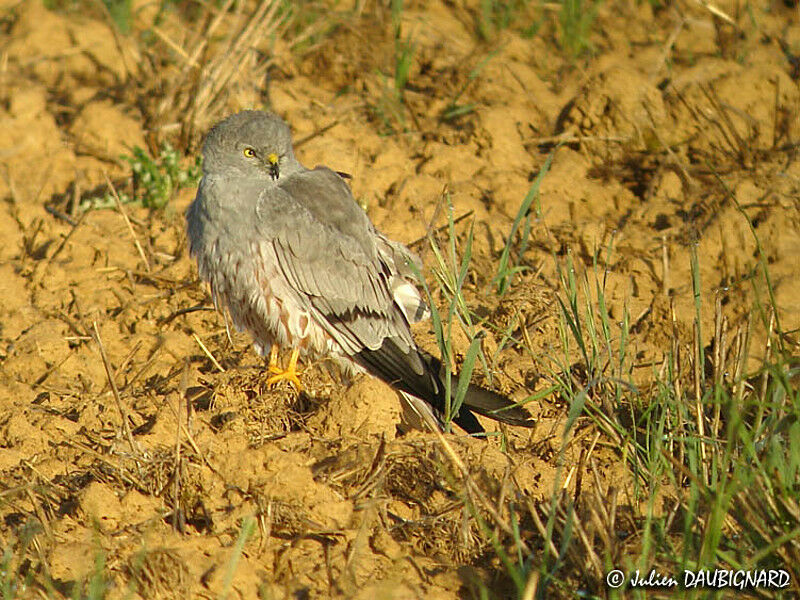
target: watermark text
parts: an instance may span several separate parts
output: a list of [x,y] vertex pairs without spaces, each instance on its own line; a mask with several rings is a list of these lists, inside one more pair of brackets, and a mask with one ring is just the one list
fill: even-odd
[[690,589],[782,589],[788,587],[791,581],[789,573],[782,569],[764,569],[742,570],[715,569],[685,570],[678,574],[664,574],[655,569],[648,571],[636,570],[628,574],[617,568],[606,573],[606,581],[608,586],[615,589],[627,586],[631,588],[650,589],[675,588]]

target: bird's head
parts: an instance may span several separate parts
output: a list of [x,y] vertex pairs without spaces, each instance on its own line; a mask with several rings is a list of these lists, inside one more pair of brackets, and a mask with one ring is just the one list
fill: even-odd
[[260,111],[242,111],[227,118],[213,127],[206,138],[203,149],[203,174],[227,174],[276,181],[299,168],[293,152],[290,130],[284,121],[272,113]]

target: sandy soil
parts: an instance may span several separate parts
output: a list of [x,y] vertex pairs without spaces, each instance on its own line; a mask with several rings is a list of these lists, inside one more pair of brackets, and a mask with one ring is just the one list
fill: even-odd
[[[474,257],[466,295],[474,311],[488,317],[484,343],[496,387],[519,399],[546,388],[559,350],[558,265],[570,254],[581,274],[598,254],[611,321],[630,318],[635,383],[647,386],[675,342],[689,350],[695,310],[690,267],[693,246],[697,251],[702,294],[701,325],[704,344],[712,339],[718,310],[730,332],[750,320],[755,355],[766,337],[761,320],[750,316],[755,297],[767,294],[750,275],[761,257],[744,214],[751,220],[769,266],[783,330],[795,341],[800,324],[800,162],[799,14],[776,1],[737,14],[738,2],[717,3],[738,25],[726,24],[696,2],[655,9],[647,2],[609,2],[601,5],[591,37],[595,55],[572,61],[556,44],[556,15],[546,8],[521,12],[518,26],[496,31],[485,43],[475,34],[478,2],[409,2],[401,18],[416,51],[397,133],[387,136],[379,102],[391,80],[393,41],[389,10],[370,4],[357,16],[334,13],[341,25],[298,50],[282,37],[259,40],[241,76],[189,131],[181,128],[180,104],[158,107],[169,80],[186,63],[174,46],[189,48],[194,25],[172,11],[158,27],[164,36],[141,37],[155,19],[152,5],[137,1],[132,35],[115,35],[102,13],[5,0],[0,3],[0,414],[0,541],[31,557],[28,567],[51,578],[57,595],[90,576],[96,555],[105,556],[111,598],[215,597],[229,585],[232,597],[467,598],[479,579],[501,598],[512,586],[461,499],[463,480],[431,434],[397,429],[403,418],[395,394],[366,378],[346,386],[319,365],[309,365],[306,393],[266,389],[262,362],[241,334],[231,344],[187,253],[182,216],[195,190],[183,190],[163,212],[135,206],[79,213],[76,200],[110,180],[125,188],[130,169],[118,156],[168,139],[196,154],[201,134],[216,118],[238,108],[268,103],[290,123],[298,140],[320,131],[297,149],[301,161],[351,173],[353,192],[382,231],[409,244],[445,222],[440,202],[446,189],[453,204],[460,244],[474,221]],[[500,496],[513,479],[519,503],[537,506],[563,481],[579,507],[594,498],[579,488],[591,452],[602,485],[617,485],[632,516],[641,514],[624,461],[589,423],[581,421],[561,459],[571,477],[565,477],[557,454],[568,409],[555,397],[530,404],[537,428],[507,431],[507,444],[448,436],[477,486],[508,515]],[[521,202],[558,139],[564,140],[540,189],[541,218],[532,220],[531,243],[521,262],[529,267],[501,300],[489,290],[494,270]],[[228,573],[245,516],[258,516],[231,580]],[[463,86],[460,104],[474,103],[475,110],[451,122],[438,117]],[[573,583],[602,594],[597,573],[573,572]],[[267,81],[248,81],[246,74],[267,56],[273,61]],[[429,325],[417,329],[421,346],[436,348]],[[468,338],[457,330],[456,350],[463,358]],[[537,531],[528,518],[522,531],[536,545]],[[418,243],[433,284],[431,252]],[[532,38],[522,34],[526,22],[542,25]],[[503,328],[524,344],[504,343]],[[488,56],[492,56],[472,80],[468,74]]]

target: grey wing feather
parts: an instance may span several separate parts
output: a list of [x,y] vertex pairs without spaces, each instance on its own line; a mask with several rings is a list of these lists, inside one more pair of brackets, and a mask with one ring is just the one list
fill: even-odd
[[378,251],[394,264],[398,274],[404,278],[412,280],[416,278],[414,270],[422,272],[422,263],[419,257],[403,244],[395,241],[388,238],[380,232],[376,230],[375,232]]
[[394,298],[410,323],[417,323],[428,318],[430,314],[429,308],[421,296],[416,286],[417,276],[422,270],[422,263],[418,256],[412,252],[404,245],[389,239],[376,230],[375,233],[378,250],[382,257],[393,264],[395,275],[392,279],[391,284]]
[[363,212],[354,201],[348,187],[334,172],[319,168],[290,177],[277,188],[264,193],[259,203],[259,226],[268,230],[262,238],[267,244],[271,240],[281,269],[287,281],[318,316],[318,321],[349,355],[354,355],[364,349],[376,350],[386,338],[396,338],[400,345],[411,349],[414,345],[405,316],[395,300],[390,282],[393,276],[393,265],[386,262],[378,251],[374,230]]

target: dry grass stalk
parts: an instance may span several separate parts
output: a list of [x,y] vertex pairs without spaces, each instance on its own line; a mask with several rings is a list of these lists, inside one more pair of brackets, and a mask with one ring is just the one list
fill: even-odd
[[[488,500],[482,491],[473,480],[466,466],[441,432],[437,429],[434,433],[448,458],[459,471],[464,479],[466,492],[477,499],[483,509],[487,511],[492,518],[496,525],[508,535],[513,537],[514,533],[513,529],[509,523],[504,520],[492,504]],[[527,553],[532,552],[523,540],[519,540],[520,548]]]
[[703,400],[701,390],[703,389],[702,380],[703,375],[702,368],[701,353],[705,351],[700,347],[698,332],[698,325],[696,321],[693,325],[692,345],[694,396],[694,403],[695,417],[698,430],[697,434],[700,440],[699,446],[701,459],[701,467],[703,475],[703,483],[707,485],[709,481],[708,462],[706,444],[705,417],[703,409]]
[[96,321],[92,321],[92,336],[98,347],[110,387],[118,408],[121,418],[123,431],[128,442],[131,452],[134,457],[138,456],[139,452],[130,428],[128,414],[120,396],[112,371],[111,366],[108,360],[97,325]]
[[[222,94],[232,81],[237,80],[242,70],[250,61],[252,51],[259,40],[275,31],[279,23],[278,16],[279,1],[261,2],[253,15],[246,19],[246,23],[241,29],[230,35],[224,48],[219,51],[214,59],[202,68],[193,95],[193,100],[189,113],[189,126],[193,128],[208,121],[208,117],[216,115],[222,107]],[[257,74],[256,81],[261,80],[266,72],[267,64],[261,64],[251,76]]]
[[136,247],[137,251],[145,266],[146,272],[149,274],[151,270],[149,262],[134,230],[131,221],[124,209],[121,201],[115,187],[105,172],[103,172],[108,187],[111,192],[118,210],[122,216],[125,222]]
[[225,373],[226,371],[213,355],[200,338],[196,333],[192,333],[193,337],[204,353],[211,361],[214,366],[222,373]]

